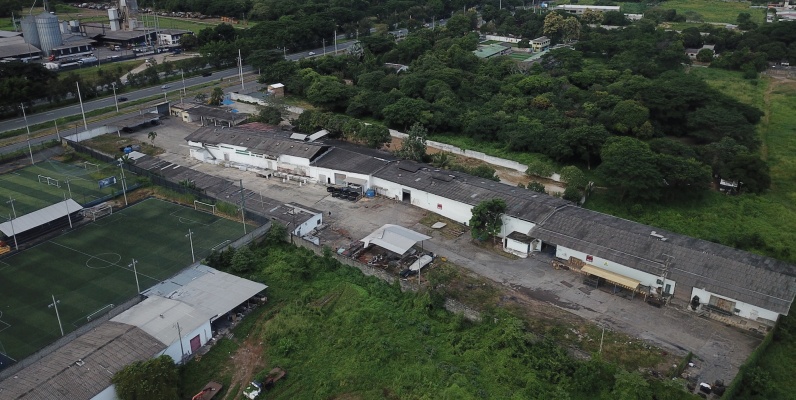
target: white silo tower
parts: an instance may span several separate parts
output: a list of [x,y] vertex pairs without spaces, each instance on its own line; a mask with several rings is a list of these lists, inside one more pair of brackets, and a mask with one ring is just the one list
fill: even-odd
[[108,16],[109,18],[111,31],[118,31],[120,28],[120,15],[119,10],[114,7],[115,8],[109,8],[108,11]]
[[31,15],[23,17],[21,23],[24,41],[29,44],[38,48],[41,46],[38,32],[35,18]]
[[35,17],[35,20],[42,52],[46,55],[50,55],[53,49],[63,44],[62,36],[60,30],[57,16],[54,15],[47,12],[43,12]]

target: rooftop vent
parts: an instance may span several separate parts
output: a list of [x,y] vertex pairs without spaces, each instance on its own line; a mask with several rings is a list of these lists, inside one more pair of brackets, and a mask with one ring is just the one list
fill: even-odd
[[82,366],[86,363],[81,359],[79,359],[74,363],[78,366]]

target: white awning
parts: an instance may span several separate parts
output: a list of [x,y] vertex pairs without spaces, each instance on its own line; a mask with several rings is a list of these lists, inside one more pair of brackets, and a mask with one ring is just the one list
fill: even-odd
[[370,234],[365,238],[361,240],[364,244],[364,248],[373,244],[398,254],[403,254],[411,248],[415,243],[431,238],[427,236],[403,227],[391,224],[386,224]]
[[5,236],[9,237],[22,233],[58,219],[67,215],[83,209],[83,207],[72,199],[67,199],[66,201],[62,201],[36,211],[24,215],[11,221],[0,224],[0,230]]

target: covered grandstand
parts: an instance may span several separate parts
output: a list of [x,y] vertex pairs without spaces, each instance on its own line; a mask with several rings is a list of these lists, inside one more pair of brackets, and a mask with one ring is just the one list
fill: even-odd
[[19,245],[47,233],[67,227],[72,223],[82,218],[82,213],[83,207],[78,203],[70,198],[60,202],[10,220],[0,224],[0,232],[3,236],[2,240],[9,244]]

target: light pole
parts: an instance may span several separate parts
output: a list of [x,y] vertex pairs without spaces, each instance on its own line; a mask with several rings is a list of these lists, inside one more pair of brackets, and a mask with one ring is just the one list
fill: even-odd
[[62,326],[59,313],[57,307],[57,303],[61,302],[55,300],[54,295],[50,295],[52,296],[53,303],[49,304],[47,308],[54,308],[55,310],[59,325],[60,331],[62,336],[64,336],[64,332]]
[[114,97],[117,114],[119,111],[118,100],[116,94],[116,83],[114,82],[113,81],[112,85]]
[[335,54],[337,53],[338,49],[337,42],[337,38],[336,29],[335,27],[334,34],[334,40]]
[[196,263],[194,262],[196,261],[195,258],[194,249],[192,241],[193,232],[189,229],[188,232],[187,236],[186,234],[185,236],[189,238],[190,245],[192,258],[192,262]]
[[24,117],[27,133],[27,142],[29,150],[32,166],[34,163],[34,158],[33,160],[32,150],[30,142],[30,132],[25,110],[24,103],[21,103],[21,106],[23,114],[23,119]]
[[137,275],[136,265],[137,261],[138,260],[132,259],[132,263],[127,267],[132,267],[132,269],[133,269],[137,287],[137,291],[139,295],[141,292],[139,282]]
[[69,221],[70,229],[73,228],[71,217],[68,206],[68,202],[66,197],[66,193],[64,193],[64,201],[66,209],[68,220]]
[[128,204],[126,193],[126,188],[124,171],[123,166],[123,162],[120,158],[119,163],[121,174],[122,186],[124,199],[125,201],[125,206],[129,205]]
[[185,70],[181,69],[181,74],[183,86],[183,96],[187,95],[186,86],[184,76],[184,71]]
[[12,219],[10,214],[9,216],[9,220],[11,225],[12,235],[14,238],[15,250],[19,251],[18,246],[17,239],[15,233],[13,222],[13,217]]
[[79,87],[79,82],[75,82],[76,84],[78,97],[79,97],[80,104],[82,116],[84,124],[84,127],[86,131],[88,130],[87,125],[84,108],[83,105],[82,98]]

